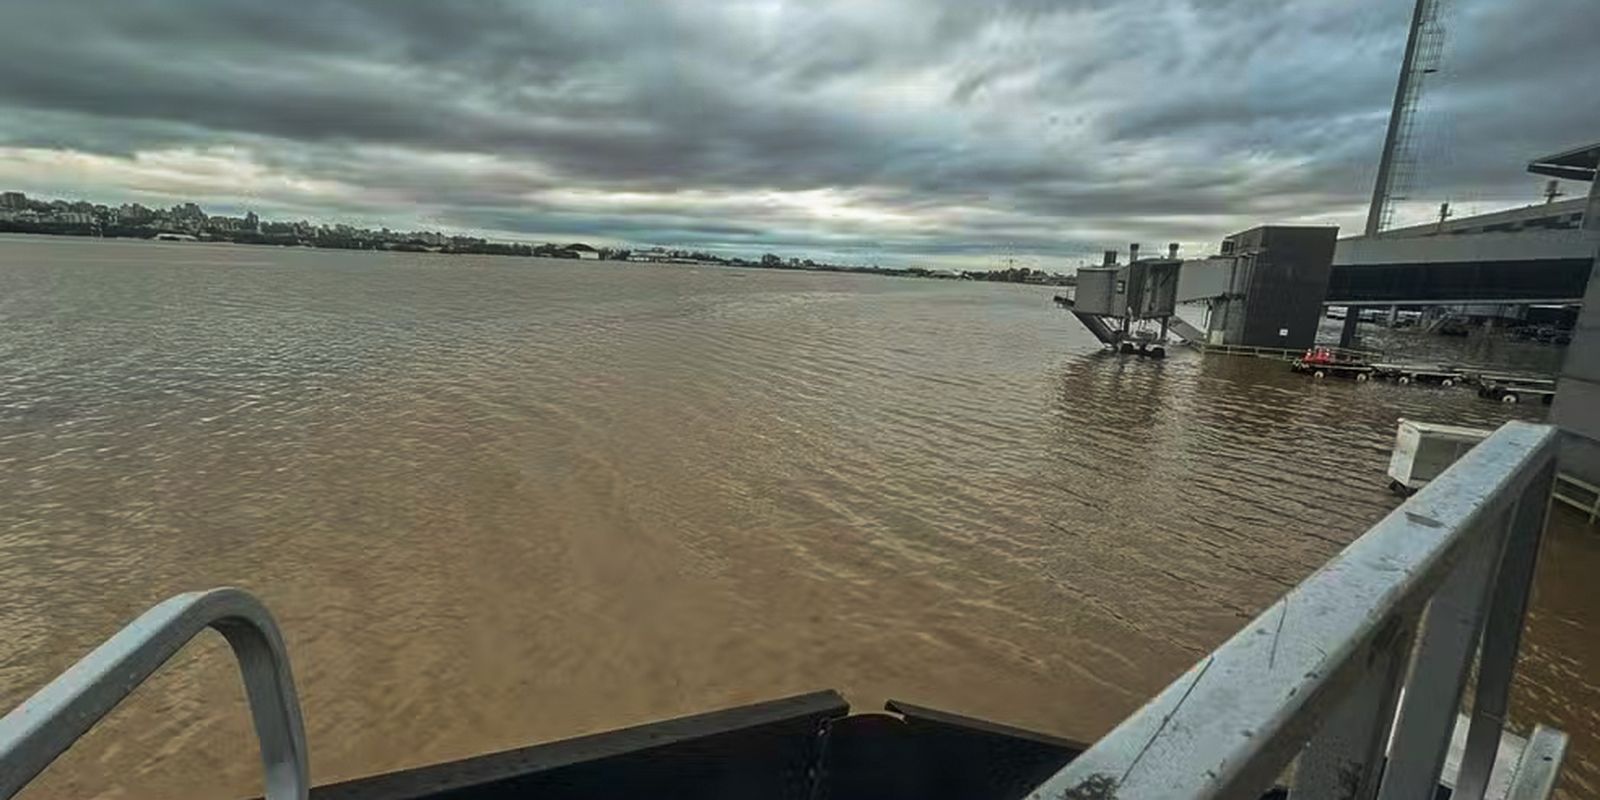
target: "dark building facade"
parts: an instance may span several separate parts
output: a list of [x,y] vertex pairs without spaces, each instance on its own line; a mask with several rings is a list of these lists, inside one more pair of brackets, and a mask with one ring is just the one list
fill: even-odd
[[1350,305],[1374,305],[1483,302],[1496,303],[1571,301],[1582,297],[1588,284],[1592,258],[1548,258],[1536,260],[1488,260],[1334,266],[1328,288],[1327,301]]

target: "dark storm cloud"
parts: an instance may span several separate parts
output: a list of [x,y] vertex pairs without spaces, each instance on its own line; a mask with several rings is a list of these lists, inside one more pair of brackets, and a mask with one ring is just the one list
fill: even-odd
[[[9,4],[0,38],[0,180],[124,196],[192,196],[219,205],[524,234],[729,248],[798,247],[884,259],[1011,252],[1070,257],[1135,238],[1206,243],[1235,228],[1278,219],[1356,222],[1369,187],[1410,9],[1395,0],[1200,0],[898,0],[789,3],[767,0],[411,2],[348,0],[269,4],[243,0],[45,0]],[[1520,166],[1528,157],[1600,135],[1589,79],[1599,63],[1587,41],[1600,15],[1589,0],[1546,0],[1535,9],[1487,0],[1454,0],[1445,68],[1429,87],[1419,196],[1513,202],[1531,193]]]

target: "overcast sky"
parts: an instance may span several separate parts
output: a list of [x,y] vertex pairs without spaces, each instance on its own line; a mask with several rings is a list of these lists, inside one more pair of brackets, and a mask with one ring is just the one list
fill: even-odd
[[[1404,42],[1411,0],[546,0],[321,0],[7,0],[0,32],[0,186],[51,196],[166,204],[192,198],[212,211],[482,232],[505,238],[708,248],[730,253],[804,253],[862,262],[995,266],[1004,257],[1054,269],[1130,241],[1211,249],[1221,235],[1267,221],[1361,225]],[[1450,199],[1465,211],[1534,202],[1542,182],[1524,171],[1528,158],[1600,138],[1599,4],[1592,0],[1450,0],[1444,68],[1431,84],[1419,130],[1420,167],[1410,219]]]

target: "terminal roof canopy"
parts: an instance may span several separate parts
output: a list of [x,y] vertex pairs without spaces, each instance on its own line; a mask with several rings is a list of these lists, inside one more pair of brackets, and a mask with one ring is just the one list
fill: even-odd
[[1571,149],[1557,154],[1536,159],[1529,163],[1528,171],[1532,173],[1571,180],[1588,181],[1595,180],[1597,167],[1600,163],[1600,142]]

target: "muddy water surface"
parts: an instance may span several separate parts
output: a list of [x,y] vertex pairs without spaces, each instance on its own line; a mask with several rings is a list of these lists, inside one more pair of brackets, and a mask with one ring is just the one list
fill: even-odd
[[[138,612],[176,591],[234,583],[260,594],[283,623],[305,707],[315,780],[325,782],[814,689],[838,687],[860,708],[892,697],[1082,739],[1098,736],[1395,505],[1383,477],[1396,416],[1487,426],[1544,412],[1483,402],[1469,392],[1303,380],[1271,362],[1178,354],[1163,363],[1109,357],[1037,287],[721,269],[12,237],[0,242],[0,708],[9,708]],[[240,691],[219,638],[191,648],[37,781],[25,797],[227,797],[259,791],[258,765]],[[1563,516],[1546,551],[1518,689],[1518,723],[1547,719],[1575,734],[1568,796],[1599,793],[1600,537]]]

